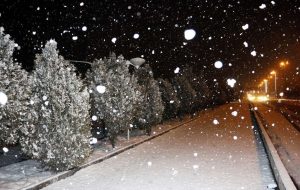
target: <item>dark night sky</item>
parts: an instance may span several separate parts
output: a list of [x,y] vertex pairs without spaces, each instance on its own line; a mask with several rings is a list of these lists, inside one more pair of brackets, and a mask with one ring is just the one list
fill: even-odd
[[[58,42],[60,53],[67,59],[91,61],[96,58],[107,56],[110,50],[114,51],[118,54],[122,53],[127,59],[143,55],[152,66],[156,75],[171,76],[176,66],[191,65],[197,70],[204,69],[207,75],[219,75],[236,78],[242,81],[257,77],[283,59],[287,59],[292,63],[300,65],[300,2],[296,0],[292,1],[287,0],[233,1],[226,0],[178,1],[147,0],[139,1],[124,0],[116,1],[112,0],[78,1],[56,1],[1,0],[1,7],[0,26],[4,26],[5,30],[22,48],[15,53],[19,62],[23,63],[24,67],[28,69],[32,67],[35,53],[41,52],[41,45],[51,38]],[[196,37],[190,41],[184,40],[184,31],[191,28],[197,32]],[[224,65],[220,71],[214,67],[214,62],[218,60],[222,61]],[[249,29],[243,30],[242,25],[249,24]],[[140,34],[138,39],[132,38],[135,33]],[[253,50],[257,52],[256,56],[250,55]],[[115,44],[111,41],[113,37],[117,39]],[[248,47],[243,46],[244,41],[248,43]],[[84,26],[88,27],[86,31],[81,30]],[[267,6],[263,9],[259,8],[263,4]],[[78,40],[73,40],[72,36],[77,36]]]

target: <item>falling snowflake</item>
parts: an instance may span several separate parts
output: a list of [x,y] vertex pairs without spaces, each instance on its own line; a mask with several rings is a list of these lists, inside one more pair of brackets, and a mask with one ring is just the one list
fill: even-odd
[[196,31],[192,29],[188,29],[184,31],[184,36],[186,40],[192,40],[196,35]]
[[84,3],[82,2],[81,1],[80,6],[84,6]]
[[219,123],[220,122],[216,119],[214,119],[213,122],[213,124],[218,125]]
[[73,36],[72,39],[73,40],[75,41],[78,40],[78,36]]
[[233,136],[233,139],[236,140],[239,138],[237,136]]
[[179,73],[180,69],[178,66],[174,71],[175,74]]
[[9,151],[9,149],[5,147],[3,147],[3,152],[5,152],[5,153]]
[[97,142],[97,138],[92,137],[91,139],[90,137],[90,144],[96,144]]
[[277,185],[275,184],[268,184],[267,187],[269,189],[276,189],[277,187]]
[[97,120],[97,116],[93,115],[92,118],[93,121],[96,121]]
[[96,88],[97,91],[101,94],[105,93],[106,89],[106,87],[101,85],[98,85]]
[[232,88],[235,86],[236,82],[236,80],[234,79],[227,79],[227,85],[228,85]]
[[254,49],[251,53],[252,56],[256,56],[257,54],[257,53]]
[[243,31],[244,30],[247,30],[249,28],[249,24],[246,24],[242,26]]
[[198,156],[198,153],[195,153],[193,154],[195,158],[196,157]]
[[262,4],[258,7],[261,9],[265,9],[266,8],[266,4]]
[[238,112],[236,111],[234,111],[230,114],[233,116],[237,116],[238,114]]
[[248,47],[248,43],[246,42],[247,41],[243,42],[243,45],[246,47]]
[[199,165],[193,165],[193,169],[195,170],[199,169]]
[[42,98],[45,102],[47,100],[47,96],[43,96]]
[[136,32],[133,36],[134,39],[138,39],[139,38],[139,34],[137,33]]
[[279,94],[280,97],[283,97],[284,95],[283,91],[282,93],[281,91]]
[[151,167],[152,166],[152,162],[150,161],[147,162],[148,167]]
[[178,172],[176,169],[172,168],[172,175],[175,176],[179,173]]
[[32,31],[32,34],[35,35],[36,35],[36,31]]
[[214,64],[215,68],[219,69],[223,67],[223,63],[220,61],[216,61]]
[[87,31],[87,27],[85,26],[83,26],[82,29],[82,31]]
[[8,98],[6,94],[2,92],[0,92],[0,104],[4,106],[7,102],[8,100]]
[[115,43],[117,39],[115,37],[111,39],[112,43]]
[[173,104],[174,102],[174,100],[170,100],[170,102],[168,103]]

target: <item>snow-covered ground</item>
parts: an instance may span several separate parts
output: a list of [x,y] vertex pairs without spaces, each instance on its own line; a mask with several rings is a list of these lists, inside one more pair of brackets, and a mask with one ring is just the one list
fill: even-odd
[[180,189],[227,190],[243,189],[258,190],[267,189],[267,185],[274,184],[274,181],[266,155],[261,143],[256,141],[257,135],[255,135],[250,116],[249,109],[247,104],[232,103],[207,112],[203,112],[200,117],[192,122],[154,139],[122,153],[114,157],[97,164],[88,167],[79,171],[72,176],[46,187],[45,189],[107,189],[105,190],[120,189]]
[[265,125],[266,130],[272,141],[272,142],[277,150],[280,157],[288,171],[290,175],[293,179],[297,186],[300,187],[300,134],[292,124],[281,114],[273,110],[272,108],[264,106],[263,104],[255,104],[257,107],[259,112],[264,119]]
[[[35,185],[48,180],[52,180],[57,178],[57,176],[63,175],[67,172],[62,172],[56,173],[47,171],[43,168],[39,162],[32,160],[25,161],[9,165],[4,167],[0,167],[0,189],[11,190],[20,189],[35,186]],[[150,137],[149,136],[141,134],[140,135],[141,131],[131,132],[131,137],[129,141],[124,137],[119,137],[116,148],[113,150],[109,142],[104,140],[98,142],[95,146],[92,155],[88,158],[84,164],[90,164],[96,162],[101,159],[108,155],[119,151],[133,144],[141,142]],[[185,117],[182,121],[174,120],[167,121],[160,125],[153,127],[153,135],[157,135],[163,132],[173,128],[179,125],[190,121],[190,117]]]

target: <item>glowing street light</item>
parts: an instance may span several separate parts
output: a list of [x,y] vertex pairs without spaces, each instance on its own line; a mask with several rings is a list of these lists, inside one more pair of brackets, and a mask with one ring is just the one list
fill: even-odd
[[275,97],[277,97],[277,75],[276,71],[273,70],[273,71],[269,74],[274,75],[274,79],[275,91]]
[[279,67],[284,67],[290,64],[289,63],[288,61],[281,61],[279,65],[281,66]]

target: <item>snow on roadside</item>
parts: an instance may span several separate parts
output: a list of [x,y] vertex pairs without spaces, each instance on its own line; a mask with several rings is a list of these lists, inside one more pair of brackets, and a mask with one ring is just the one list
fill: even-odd
[[[9,165],[4,167],[0,167],[0,189],[12,190],[19,189],[30,186],[43,181],[52,177],[56,176],[57,174],[43,169],[40,163],[34,160],[25,161]],[[114,149],[111,148],[109,141],[102,140],[93,145],[95,148],[91,156],[87,159],[85,163],[89,163],[94,161],[108,154],[123,148],[134,143],[140,142],[140,141],[150,137],[143,134],[133,134],[128,142],[126,137],[119,137],[118,140],[117,147]],[[176,120],[166,121],[163,125],[159,125],[152,128],[154,133],[159,133],[169,129],[181,123],[183,123],[189,120],[189,117],[185,117],[182,122]],[[43,99],[47,99],[46,95]],[[63,172],[57,173],[61,174],[65,172]],[[95,142],[95,140],[92,141]]]

